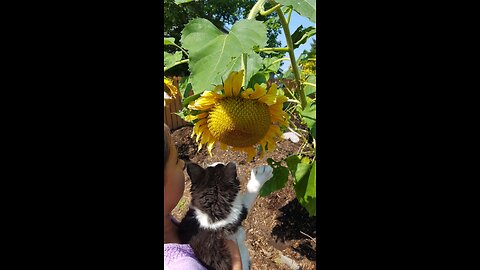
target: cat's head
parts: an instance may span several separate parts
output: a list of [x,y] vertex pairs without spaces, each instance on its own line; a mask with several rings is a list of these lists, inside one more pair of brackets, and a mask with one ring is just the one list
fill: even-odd
[[196,208],[209,215],[212,220],[219,220],[224,218],[229,214],[232,204],[240,190],[240,183],[237,174],[235,163],[230,162],[226,165],[219,163],[214,164],[206,168],[204,168],[194,163],[187,163],[186,168],[191,181],[191,189],[190,189],[192,197],[191,205]]

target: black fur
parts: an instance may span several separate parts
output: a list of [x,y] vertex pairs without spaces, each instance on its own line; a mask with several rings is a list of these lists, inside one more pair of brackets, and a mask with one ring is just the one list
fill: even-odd
[[[189,163],[187,166],[187,172],[191,180],[191,190],[192,199],[191,206],[195,207],[207,214],[212,222],[224,219],[229,215],[232,207],[232,203],[240,191],[240,183],[237,176],[235,163],[230,163],[226,165],[218,164],[214,167],[209,167],[205,169],[194,163]],[[201,227],[195,216],[194,210],[191,207],[179,225],[179,233],[181,242],[190,244],[196,256],[199,260],[207,269],[224,270],[230,270],[232,266],[231,257],[224,243],[224,239],[228,236],[236,232],[247,215],[247,209],[243,207],[240,217],[234,224],[229,224],[215,230],[206,229]]]

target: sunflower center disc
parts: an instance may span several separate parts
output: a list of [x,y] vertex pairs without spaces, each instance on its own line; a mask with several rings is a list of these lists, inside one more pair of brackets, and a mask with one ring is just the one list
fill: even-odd
[[208,127],[211,133],[216,139],[225,144],[236,147],[244,147],[251,146],[259,142],[265,135],[268,131],[271,120],[268,107],[266,104],[253,100],[249,100],[238,97],[231,97],[220,100],[218,104],[210,111],[208,118]]

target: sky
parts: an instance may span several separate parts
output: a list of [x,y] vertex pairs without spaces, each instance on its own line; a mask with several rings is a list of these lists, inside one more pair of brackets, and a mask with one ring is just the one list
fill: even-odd
[[[307,18],[300,15],[294,11],[291,16],[289,27],[291,35],[293,34],[297,28],[301,25],[305,28],[312,26],[316,27],[316,25]],[[310,50],[311,46],[310,45],[313,41],[313,39],[316,39],[316,34],[309,38],[305,43],[301,45],[296,49],[294,51],[296,60],[304,50]],[[287,43],[286,42],[285,35],[282,30],[280,35],[277,37],[282,43],[282,47],[286,47]],[[290,67],[290,61],[283,61],[281,67],[284,71]],[[284,57],[288,57],[287,53]]]

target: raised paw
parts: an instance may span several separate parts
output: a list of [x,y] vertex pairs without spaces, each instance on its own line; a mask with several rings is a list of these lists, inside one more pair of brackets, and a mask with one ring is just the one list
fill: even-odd
[[266,165],[265,165],[254,168],[251,173],[251,177],[249,182],[247,188],[250,186],[252,188],[257,189],[261,188],[262,185],[273,176],[273,170],[270,166]]

